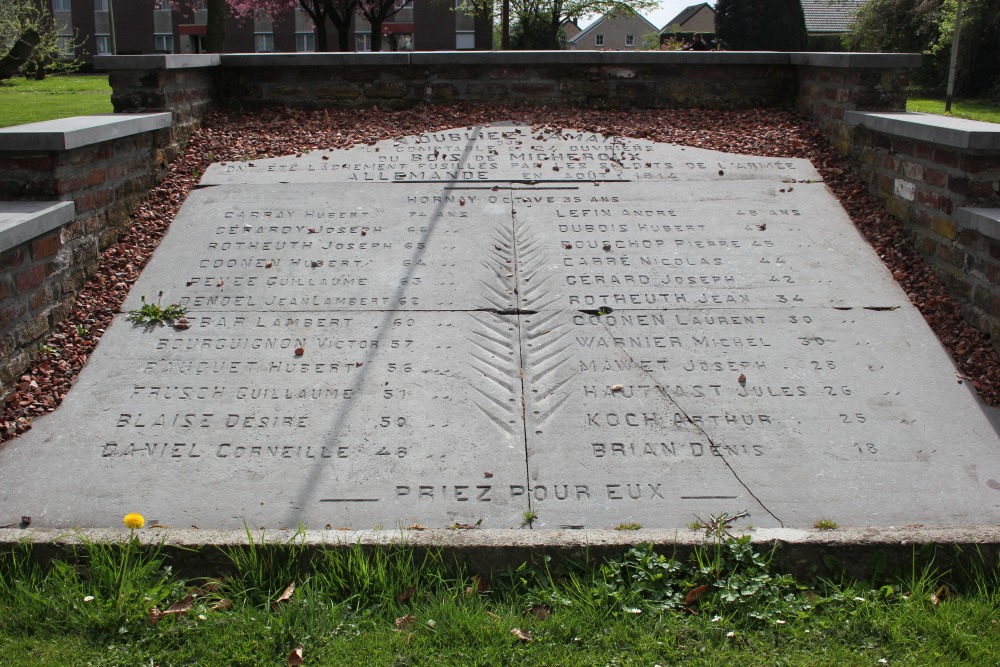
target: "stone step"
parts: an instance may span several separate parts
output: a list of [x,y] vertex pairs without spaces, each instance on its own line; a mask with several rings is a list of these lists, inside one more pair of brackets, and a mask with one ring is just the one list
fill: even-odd
[[14,126],[0,129],[0,151],[62,151],[171,127],[171,113],[162,113],[89,115],[65,118]]
[[70,201],[9,201],[0,203],[0,253],[44,234],[65,224],[74,218],[74,203]]
[[989,208],[968,207],[956,209],[954,219],[961,226],[978,232],[983,235],[993,239],[1000,239],[1000,208]]
[[848,111],[845,116],[845,121],[848,125],[864,127],[874,131],[906,138],[967,150],[1000,151],[1000,124],[977,121],[932,114],[909,112],[895,112],[883,113],[856,111]]

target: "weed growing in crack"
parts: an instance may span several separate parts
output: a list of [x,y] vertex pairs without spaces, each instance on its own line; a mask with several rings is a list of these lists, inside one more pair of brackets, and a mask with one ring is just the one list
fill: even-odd
[[173,303],[165,307],[160,305],[163,294],[160,290],[156,304],[147,302],[145,296],[141,296],[142,304],[141,308],[130,310],[125,318],[130,322],[147,326],[166,325],[184,316],[188,309],[184,306]]

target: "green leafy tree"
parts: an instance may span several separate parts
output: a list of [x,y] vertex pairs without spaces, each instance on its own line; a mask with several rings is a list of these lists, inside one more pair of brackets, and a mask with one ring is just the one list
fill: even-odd
[[70,55],[63,53],[63,47],[70,54],[83,43],[77,41],[75,33],[69,44],[62,44],[60,31],[46,5],[36,0],[1,0],[0,5],[0,57],[7,55],[23,36],[32,33],[37,33],[39,40],[20,64],[20,71],[26,75],[39,79],[43,78],[47,72],[64,72],[77,70],[82,63]]
[[[601,15],[626,16],[656,9],[659,5],[658,0],[510,0],[511,32],[511,46],[516,49],[549,50],[565,48],[566,39],[563,26],[567,21],[578,20]],[[472,8],[477,15],[502,17],[501,5],[504,0],[466,0],[465,6]]]
[[[920,69],[910,75],[913,83],[931,93],[942,93],[946,83],[956,16],[957,0],[869,0],[857,13],[853,32],[844,38],[844,46],[852,51],[923,53]],[[1000,100],[1000,0],[963,0],[963,14],[955,93],[967,97],[983,96]]]
[[[963,9],[955,86],[956,94],[967,96],[983,96],[1000,100],[1000,0],[963,0]],[[939,59],[950,59],[956,22],[957,0],[945,0],[941,3],[938,23],[939,37],[924,53]]]
[[716,34],[730,50],[742,50],[794,51],[804,49],[807,41],[805,22],[800,0],[718,0],[716,7]]
[[660,44],[660,35],[656,32],[643,34],[641,44],[641,50],[648,51],[655,50],[659,50]]
[[[874,52],[923,53],[939,39],[940,0],[870,0],[857,11],[852,32],[845,36],[843,41],[845,48],[851,51]],[[920,70],[911,74],[912,82],[923,88],[937,88],[947,75],[947,58],[930,55],[922,59]]]

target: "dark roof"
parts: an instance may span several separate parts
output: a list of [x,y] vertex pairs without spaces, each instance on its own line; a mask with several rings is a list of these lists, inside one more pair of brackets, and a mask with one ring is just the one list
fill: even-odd
[[714,8],[707,3],[701,3],[696,5],[688,6],[672,19],[664,26],[664,29],[676,24],[682,26],[703,8],[707,7],[714,15],[715,11]]
[[812,33],[840,33],[849,32],[854,21],[854,16],[859,7],[864,4],[866,0],[800,0],[804,12],[807,32]]

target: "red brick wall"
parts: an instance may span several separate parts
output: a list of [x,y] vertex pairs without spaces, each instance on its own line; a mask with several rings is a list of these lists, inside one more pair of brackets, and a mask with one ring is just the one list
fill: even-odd
[[955,212],[962,207],[1000,207],[1000,157],[997,153],[957,149],[917,140],[892,136],[857,126],[850,134],[849,153],[870,191],[884,201],[886,209],[903,223],[904,227],[913,237],[923,257],[962,303],[966,318],[973,326],[990,334],[995,347],[1000,351],[1000,227],[991,234],[967,227],[955,220]]
[[96,272],[100,252],[113,243],[151,187],[161,178],[167,155],[177,152],[169,130],[158,130],[66,151],[30,152],[0,151],[0,200],[51,200],[74,201],[76,218],[65,225],[5,251],[0,256],[0,395],[5,395],[12,389],[20,374],[29,364],[39,345],[71,311],[76,293],[88,278]]
[[854,110],[873,111],[905,111],[908,79],[907,70],[899,68],[891,69],[799,66],[798,71],[798,94],[796,100],[796,108],[816,121],[830,141],[845,155],[848,151],[848,145],[851,140],[850,131],[844,122],[845,112]]

